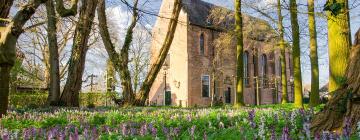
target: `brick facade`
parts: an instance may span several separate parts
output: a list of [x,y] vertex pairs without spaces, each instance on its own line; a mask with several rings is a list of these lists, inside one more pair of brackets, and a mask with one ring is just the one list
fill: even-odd
[[[179,21],[166,63],[168,67],[161,70],[150,91],[149,98],[150,104],[155,105],[165,105],[165,91],[168,91],[167,97],[171,93],[171,105],[176,106],[188,107],[197,106],[209,106],[213,97],[222,98],[225,103],[227,98],[232,105],[235,100],[235,92],[236,59],[235,55],[236,49],[235,45],[230,45],[231,53],[221,57],[221,65],[213,66],[214,58],[217,53],[212,42],[220,36],[220,31],[202,26],[192,21],[195,17],[191,17],[194,12],[197,8],[190,9],[185,6],[197,4],[201,6],[214,6],[199,0],[183,0],[184,7],[180,12]],[[247,54],[248,66],[248,84],[245,84],[244,99],[245,103],[251,105],[256,104],[257,100],[261,104],[270,104],[280,102],[281,96],[280,82],[274,83],[275,76],[279,82],[280,72],[279,51],[274,43],[270,42],[247,39],[245,39],[244,44],[245,50],[243,51]],[[151,51],[151,63],[156,58],[166,34],[169,20],[161,17],[169,17],[172,10],[173,0],[163,0],[159,13],[159,16],[153,29],[153,35]],[[202,76],[209,76],[209,81],[210,97],[203,97],[202,92]],[[290,53],[288,50],[286,53],[287,66],[286,67],[288,78],[291,78],[291,62]],[[203,36],[204,47],[203,54],[200,45],[201,36]],[[291,102],[293,97],[290,84],[289,87],[289,98]],[[216,70],[213,73],[213,69],[217,69],[221,66],[221,70]],[[256,83],[255,77],[261,77]],[[230,91],[230,97],[228,99],[226,95]],[[263,74],[267,78],[262,78]],[[266,59],[266,63],[262,62]],[[266,66],[266,70],[262,69]],[[261,73],[266,71],[266,74]],[[170,103],[168,100],[166,103]]]

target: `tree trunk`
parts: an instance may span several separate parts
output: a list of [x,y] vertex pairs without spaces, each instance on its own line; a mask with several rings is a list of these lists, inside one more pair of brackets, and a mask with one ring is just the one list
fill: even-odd
[[358,67],[360,64],[360,29],[356,34],[354,46],[352,48],[348,66],[346,72],[346,79],[347,79],[345,83],[342,87],[337,90],[332,92],[333,96],[330,101],[326,104],[323,110],[317,114],[315,116],[312,120],[312,124],[311,128],[314,133],[317,133],[328,130],[329,131],[337,131],[339,134],[346,124],[344,120],[349,120],[353,134],[355,132],[357,124],[360,120],[360,70]]
[[281,76],[282,94],[282,104],[286,103],[288,102],[287,89],[287,81],[286,68],[285,51],[284,33],[283,20],[283,18],[281,10],[281,1],[279,0],[277,0],[277,6],[278,22],[278,26],[280,42],[279,43],[280,51],[281,71]]
[[107,25],[107,22],[105,10],[105,0],[100,0],[100,5],[97,11],[99,15],[98,18],[99,21],[102,21],[99,25],[100,32],[105,48],[115,67],[115,70],[119,73],[120,77],[123,94],[124,101],[126,105],[131,105],[133,104],[135,100],[135,96],[134,91],[132,85],[132,80],[128,66],[129,62],[129,50],[132,42],[133,36],[133,31],[136,26],[138,18],[138,12],[137,8],[138,0],[135,0],[133,8],[133,12],[132,21],[127,31],[124,44],[122,46],[120,54],[116,52],[115,48],[111,40]]
[[296,107],[302,108],[303,106],[303,102],[302,83],[301,70],[300,51],[300,44],[299,29],[297,13],[297,4],[296,0],[290,0],[290,14],[291,18],[292,34],[293,43],[292,54],[293,60],[292,58],[293,63],[294,75],[294,103]]
[[[13,18],[8,24],[2,24],[0,27],[0,74],[2,75],[0,78],[0,92],[0,101],[1,99],[0,108],[0,116],[6,112],[8,104],[9,89],[10,77],[10,71],[16,60],[16,43],[18,38],[23,31],[22,28],[25,24],[35,12],[39,5],[47,1],[45,0],[33,0],[28,4],[21,8]],[[2,9],[0,13],[3,17],[0,18],[7,18],[8,10]]]
[[13,66],[3,66],[3,64],[0,68],[0,101],[0,117],[1,119],[3,114],[4,115],[6,113],[8,105],[9,99],[9,87],[10,75],[11,67]]
[[237,41],[237,51],[236,56],[237,54],[236,76],[236,91],[237,97],[235,105],[238,106],[244,106],[244,97],[243,92],[244,88],[243,79],[244,74],[243,73],[243,38],[242,23],[241,4],[241,0],[236,0],[235,3],[235,21],[236,21],[235,25],[235,29]]
[[98,1],[96,0],[82,0],[82,6],[80,10],[79,20],[75,29],[73,44],[72,48],[72,52],[69,63],[68,75],[66,83],[62,94],[60,98],[61,105],[77,107],[79,106],[79,93],[81,89],[82,82],[82,78],[84,69],[86,55],[88,48],[88,41],[94,18],[96,6]]
[[145,105],[145,103],[149,95],[149,92],[152,86],[152,85],[156,78],[165,60],[170,49],[170,47],[174,38],[175,33],[178,22],[178,18],[181,10],[182,5],[181,2],[183,0],[174,0],[174,6],[173,4],[174,9],[173,9],[170,21],[168,26],[168,30],[163,44],[160,50],[159,56],[157,58],[155,62],[151,67],[141,87],[136,100],[136,105]]
[[310,51],[311,71],[311,84],[310,101],[309,105],[312,107],[314,107],[320,104],[319,87],[319,72],[318,63],[317,44],[317,35],[315,18],[314,11],[314,0],[308,0],[308,21],[309,25],[310,43]]
[[48,104],[51,105],[57,105],[59,101],[60,95],[60,82],[59,61],[59,57],[57,41],[56,28],[56,22],[57,24],[53,0],[49,0],[46,4],[47,15],[48,23],[47,31],[49,52],[50,75],[50,83],[48,99]]
[[330,72],[329,77],[330,75],[329,86],[329,92],[335,91],[339,88],[344,84],[346,80],[345,76],[346,72],[345,68],[347,67],[349,60],[350,49],[351,43],[349,19],[348,0],[339,0],[335,1],[331,0],[327,0],[329,6],[333,4],[338,4],[342,6],[340,12],[332,11],[328,10],[328,33],[329,55],[329,66]]

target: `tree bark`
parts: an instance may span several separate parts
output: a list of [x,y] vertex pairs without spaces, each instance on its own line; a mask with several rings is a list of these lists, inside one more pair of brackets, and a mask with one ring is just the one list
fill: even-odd
[[0,68],[0,75],[1,73],[0,80],[0,117],[1,119],[3,115],[6,114],[7,109],[9,100],[9,87],[10,75],[11,67],[13,66],[6,66],[2,65]]
[[340,12],[332,11],[328,11],[328,33],[329,55],[329,69],[330,75],[329,73],[330,78],[329,83],[329,92],[335,91],[339,88],[344,84],[346,80],[346,75],[345,77],[346,72],[345,68],[347,67],[349,60],[351,42],[350,31],[349,15],[348,4],[348,0],[336,0],[338,1],[331,0],[327,0],[328,4],[338,4],[342,6]]
[[125,37],[125,41],[121,49],[120,54],[116,52],[115,48],[111,40],[107,25],[107,22],[105,10],[105,0],[100,0],[99,3],[99,7],[97,11],[99,15],[98,18],[99,21],[102,21],[99,25],[100,32],[105,48],[115,67],[115,70],[119,73],[120,77],[123,94],[124,101],[126,105],[131,105],[134,103],[135,99],[135,94],[132,85],[132,80],[128,66],[129,62],[129,51],[133,38],[133,31],[136,26],[138,18],[138,10],[137,8],[138,0],[134,0],[134,6],[132,7],[133,11],[132,21],[130,25],[127,30],[126,36]]
[[236,52],[237,57],[236,74],[236,92],[237,96],[236,103],[235,105],[238,106],[244,106],[244,96],[243,89],[244,91],[243,76],[244,76],[243,71],[243,33],[242,28],[243,24],[241,10],[241,0],[236,0],[235,3],[235,30],[237,41],[237,54]]
[[284,31],[283,23],[283,19],[281,7],[281,1],[279,0],[277,0],[277,5],[278,23],[279,37],[280,41],[279,42],[280,52],[281,70],[281,77],[282,95],[282,104],[286,103],[288,102],[287,89],[287,81],[286,68],[285,51]]
[[297,4],[296,0],[290,0],[290,14],[291,18],[292,34],[293,43],[292,44],[293,48],[292,49],[292,57],[294,73],[294,103],[296,107],[302,108],[303,106],[303,101],[302,84],[301,69],[300,50],[300,44],[299,29],[297,12]]
[[314,13],[314,0],[308,0],[308,22],[309,26],[310,42],[310,51],[311,71],[311,84],[310,101],[309,105],[312,107],[314,107],[320,104],[319,87],[319,75],[318,60],[317,43],[317,39],[316,22]]
[[[23,31],[22,27],[24,26],[24,25],[30,18],[35,12],[39,5],[47,1],[45,0],[33,0],[19,10],[12,20],[6,25],[3,25],[7,27],[0,27],[0,34],[1,32],[0,41],[0,75],[2,75],[0,79],[0,88],[2,88],[0,92],[1,103],[0,104],[0,116],[2,116],[6,112],[8,104],[9,89],[10,77],[10,71],[14,64],[15,64],[16,58],[16,43],[18,38]],[[4,10],[6,11],[8,15],[8,11]],[[3,13],[0,14],[3,15]],[[3,12],[5,11],[0,11]]]
[[174,6],[173,4],[174,9],[173,9],[170,21],[168,26],[168,30],[163,44],[160,50],[160,52],[155,62],[151,67],[141,87],[137,97],[136,100],[136,105],[141,105],[141,106],[145,105],[145,103],[149,95],[149,92],[152,86],[152,85],[156,78],[165,60],[170,49],[170,47],[174,38],[175,33],[177,25],[179,15],[182,7],[181,0],[174,0]]
[[57,41],[56,28],[56,22],[57,24],[53,0],[49,0],[46,4],[47,15],[48,23],[47,31],[49,52],[50,75],[50,83],[48,99],[48,104],[51,105],[57,105],[59,101],[60,95],[60,82],[59,61],[59,57]]
[[317,114],[315,116],[312,120],[312,124],[311,128],[314,133],[319,133],[323,131],[331,131],[329,132],[335,131],[341,133],[345,125],[344,120],[349,119],[351,127],[353,133],[357,132],[356,131],[357,124],[360,120],[360,70],[358,67],[360,64],[360,28],[356,34],[354,46],[352,48],[348,66],[346,72],[346,79],[347,79],[345,83],[342,87],[337,90],[332,92],[333,96],[330,100],[325,106],[323,110]]
[[90,34],[95,14],[96,7],[98,0],[82,0],[82,6],[80,9],[79,21],[78,22],[75,29],[72,51],[69,63],[68,74],[67,80],[62,94],[60,98],[61,105],[77,107],[79,106],[79,93],[81,89],[82,82],[82,78],[84,69],[86,55],[88,48],[88,41]]

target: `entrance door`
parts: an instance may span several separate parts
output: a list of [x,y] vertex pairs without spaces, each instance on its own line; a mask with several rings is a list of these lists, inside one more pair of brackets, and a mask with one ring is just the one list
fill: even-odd
[[165,94],[165,105],[167,106],[171,105],[171,91],[166,91]]
[[229,86],[225,92],[225,103],[226,103],[230,104],[231,102],[231,89]]

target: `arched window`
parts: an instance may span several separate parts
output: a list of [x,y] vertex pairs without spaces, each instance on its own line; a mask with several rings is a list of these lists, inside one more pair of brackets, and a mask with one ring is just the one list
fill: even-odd
[[245,50],[243,57],[243,64],[244,72],[243,70],[244,76],[244,82],[245,86],[249,86],[249,63],[248,65],[249,59],[249,53],[246,51]]
[[205,45],[204,47],[205,43],[204,36],[203,32],[200,36],[200,41],[199,39],[200,44],[199,42],[200,46],[200,54],[203,55],[205,54]]
[[261,79],[262,86],[266,87],[267,85],[267,57],[264,53],[261,57],[261,77],[262,81]]

